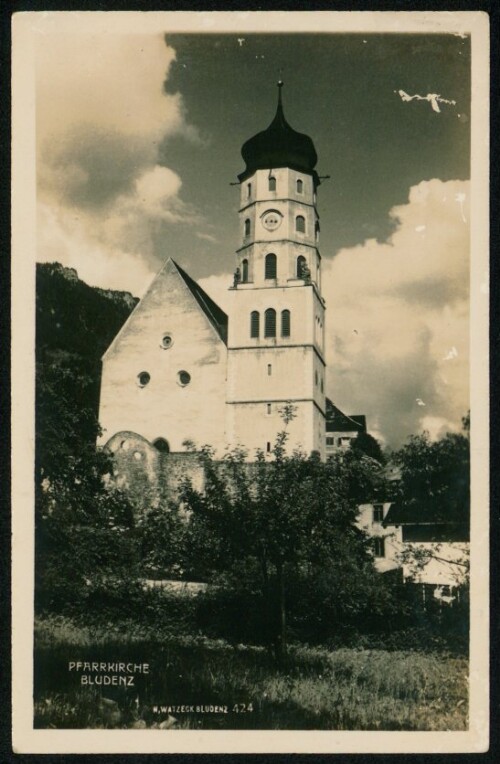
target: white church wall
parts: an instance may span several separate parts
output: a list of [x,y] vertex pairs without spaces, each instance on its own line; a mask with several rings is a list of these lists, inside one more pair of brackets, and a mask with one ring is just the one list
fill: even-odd
[[[160,437],[166,439],[172,452],[184,450],[183,441],[188,438],[222,449],[224,442],[226,359],[226,347],[196,302],[173,265],[167,263],[131,316],[104,357],[101,388],[100,421],[104,431],[101,442],[106,442],[114,433],[124,430],[136,432],[151,441]],[[150,381],[142,387],[137,375],[146,371],[150,376]],[[171,345],[166,349],[161,342],[167,334],[171,337]],[[181,371],[190,375],[189,384],[179,377]]]
[[[231,404],[227,406],[227,430],[230,447],[241,445],[247,449],[249,460],[255,458],[255,451],[259,449],[267,453],[272,458],[271,452],[276,442],[277,435],[285,429],[285,424],[280,413],[286,402],[279,402],[271,403],[271,414],[267,414],[267,403]],[[288,435],[287,444],[287,451],[290,455],[296,448],[307,454],[321,449],[318,436],[319,427],[314,405],[310,402],[295,402],[295,417],[286,427]]]

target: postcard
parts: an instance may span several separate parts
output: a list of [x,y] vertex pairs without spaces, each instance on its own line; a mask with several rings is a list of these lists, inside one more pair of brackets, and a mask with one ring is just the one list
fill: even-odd
[[488,214],[489,23],[481,12],[75,12],[24,12],[13,15],[13,742],[15,753],[463,753],[488,749]]

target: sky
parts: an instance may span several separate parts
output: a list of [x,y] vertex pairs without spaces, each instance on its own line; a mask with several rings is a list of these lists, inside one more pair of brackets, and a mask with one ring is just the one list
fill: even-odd
[[224,309],[239,244],[237,174],[245,168],[239,152],[244,141],[270,124],[276,109],[278,79],[284,79],[283,106],[290,125],[312,137],[319,157],[317,169],[325,178],[318,189],[324,295],[327,305],[327,395],[347,414],[366,414],[369,431],[389,447],[398,447],[412,434],[427,429],[433,438],[459,429],[468,407],[470,40],[459,34],[163,34],[114,34],[112,24],[107,33],[46,34],[36,53],[37,259],[76,268],[81,279],[92,285],[130,291],[139,298],[169,255],[190,273]]

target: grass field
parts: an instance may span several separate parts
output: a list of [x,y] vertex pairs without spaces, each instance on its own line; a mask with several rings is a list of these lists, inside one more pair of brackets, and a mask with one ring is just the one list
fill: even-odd
[[[197,637],[164,636],[130,624],[108,625],[99,629],[81,628],[62,618],[52,618],[37,622],[35,634],[35,726],[39,728],[158,728],[348,730],[463,730],[467,728],[468,664],[467,659],[440,654],[399,651],[340,649],[334,651],[295,645],[290,647],[287,664],[277,669],[264,649]],[[134,674],[134,686],[81,686],[81,673],[67,670],[70,661],[96,661],[149,663],[149,674]],[[196,712],[196,705],[209,710]]]

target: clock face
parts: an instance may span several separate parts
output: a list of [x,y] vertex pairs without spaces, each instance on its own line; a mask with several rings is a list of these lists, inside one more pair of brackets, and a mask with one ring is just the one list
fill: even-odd
[[282,219],[282,215],[276,211],[272,210],[265,213],[262,219],[263,225],[267,230],[272,231],[276,230],[280,226]]

